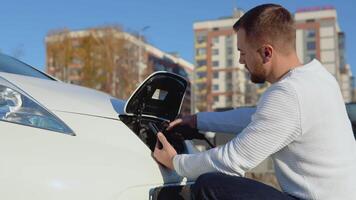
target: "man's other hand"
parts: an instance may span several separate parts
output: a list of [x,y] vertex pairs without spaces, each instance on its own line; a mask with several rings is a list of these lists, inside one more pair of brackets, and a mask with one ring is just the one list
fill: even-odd
[[170,130],[177,126],[181,126],[186,125],[190,127],[191,128],[192,128],[196,129],[197,127],[197,116],[195,115],[189,115],[185,116],[181,118],[179,118],[171,122],[170,123],[168,127],[167,126],[167,130]]
[[[172,170],[174,170],[173,161],[174,156],[178,154],[177,153],[175,149],[173,147],[167,140],[165,136],[160,132],[158,132],[157,135],[157,140],[155,148],[153,154],[154,158],[163,165]],[[158,144],[158,140],[161,142],[162,146],[162,148],[160,149]]]

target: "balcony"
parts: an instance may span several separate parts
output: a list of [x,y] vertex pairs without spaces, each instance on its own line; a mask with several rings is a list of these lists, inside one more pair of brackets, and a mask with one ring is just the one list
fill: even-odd
[[204,48],[208,45],[207,44],[206,42],[202,42],[200,43],[196,42],[195,44],[195,48]]
[[199,66],[201,67],[196,68],[196,72],[205,72],[207,70],[207,66],[205,65],[203,66]]
[[199,90],[195,92],[197,96],[205,96],[207,93],[207,89],[202,89],[204,90]]
[[195,80],[195,84],[203,83],[207,82],[207,78],[205,77],[201,78]]
[[201,60],[206,59],[207,55],[205,54],[199,54],[201,55],[196,55],[195,58],[195,60]]

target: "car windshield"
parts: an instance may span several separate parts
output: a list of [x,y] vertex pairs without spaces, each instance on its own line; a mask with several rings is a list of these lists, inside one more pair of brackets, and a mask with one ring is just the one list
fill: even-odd
[[49,80],[56,80],[54,79],[40,71],[16,59],[6,55],[0,53],[0,72],[3,72],[15,74],[27,76],[39,78]]

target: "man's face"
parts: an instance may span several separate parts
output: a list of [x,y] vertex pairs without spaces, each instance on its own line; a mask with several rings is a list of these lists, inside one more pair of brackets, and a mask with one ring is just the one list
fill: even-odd
[[266,80],[266,71],[263,65],[263,60],[261,56],[258,52],[258,49],[251,44],[247,42],[246,38],[246,34],[244,29],[239,29],[237,33],[237,37],[238,39],[237,43],[237,47],[240,53],[240,57],[239,61],[240,63],[245,65],[245,68],[249,71],[250,75],[250,80],[255,83],[264,83]]

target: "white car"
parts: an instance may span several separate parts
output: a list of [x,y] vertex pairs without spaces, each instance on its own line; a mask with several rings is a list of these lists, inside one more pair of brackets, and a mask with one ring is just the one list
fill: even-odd
[[[187,80],[177,75],[166,72],[158,72],[150,75],[133,94],[127,102],[115,98],[107,94],[90,89],[61,82],[42,72],[9,56],[0,54],[0,199],[7,200],[66,200],[70,199],[83,200],[151,199],[189,199],[189,186],[192,182],[159,165],[152,156],[152,151],[157,139],[148,124],[154,124],[161,129],[178,115],[187,85]],[[178,134],[170,134],[169,139],[179,153],[190,153],[195,151],[191,142],[182,140]]]

